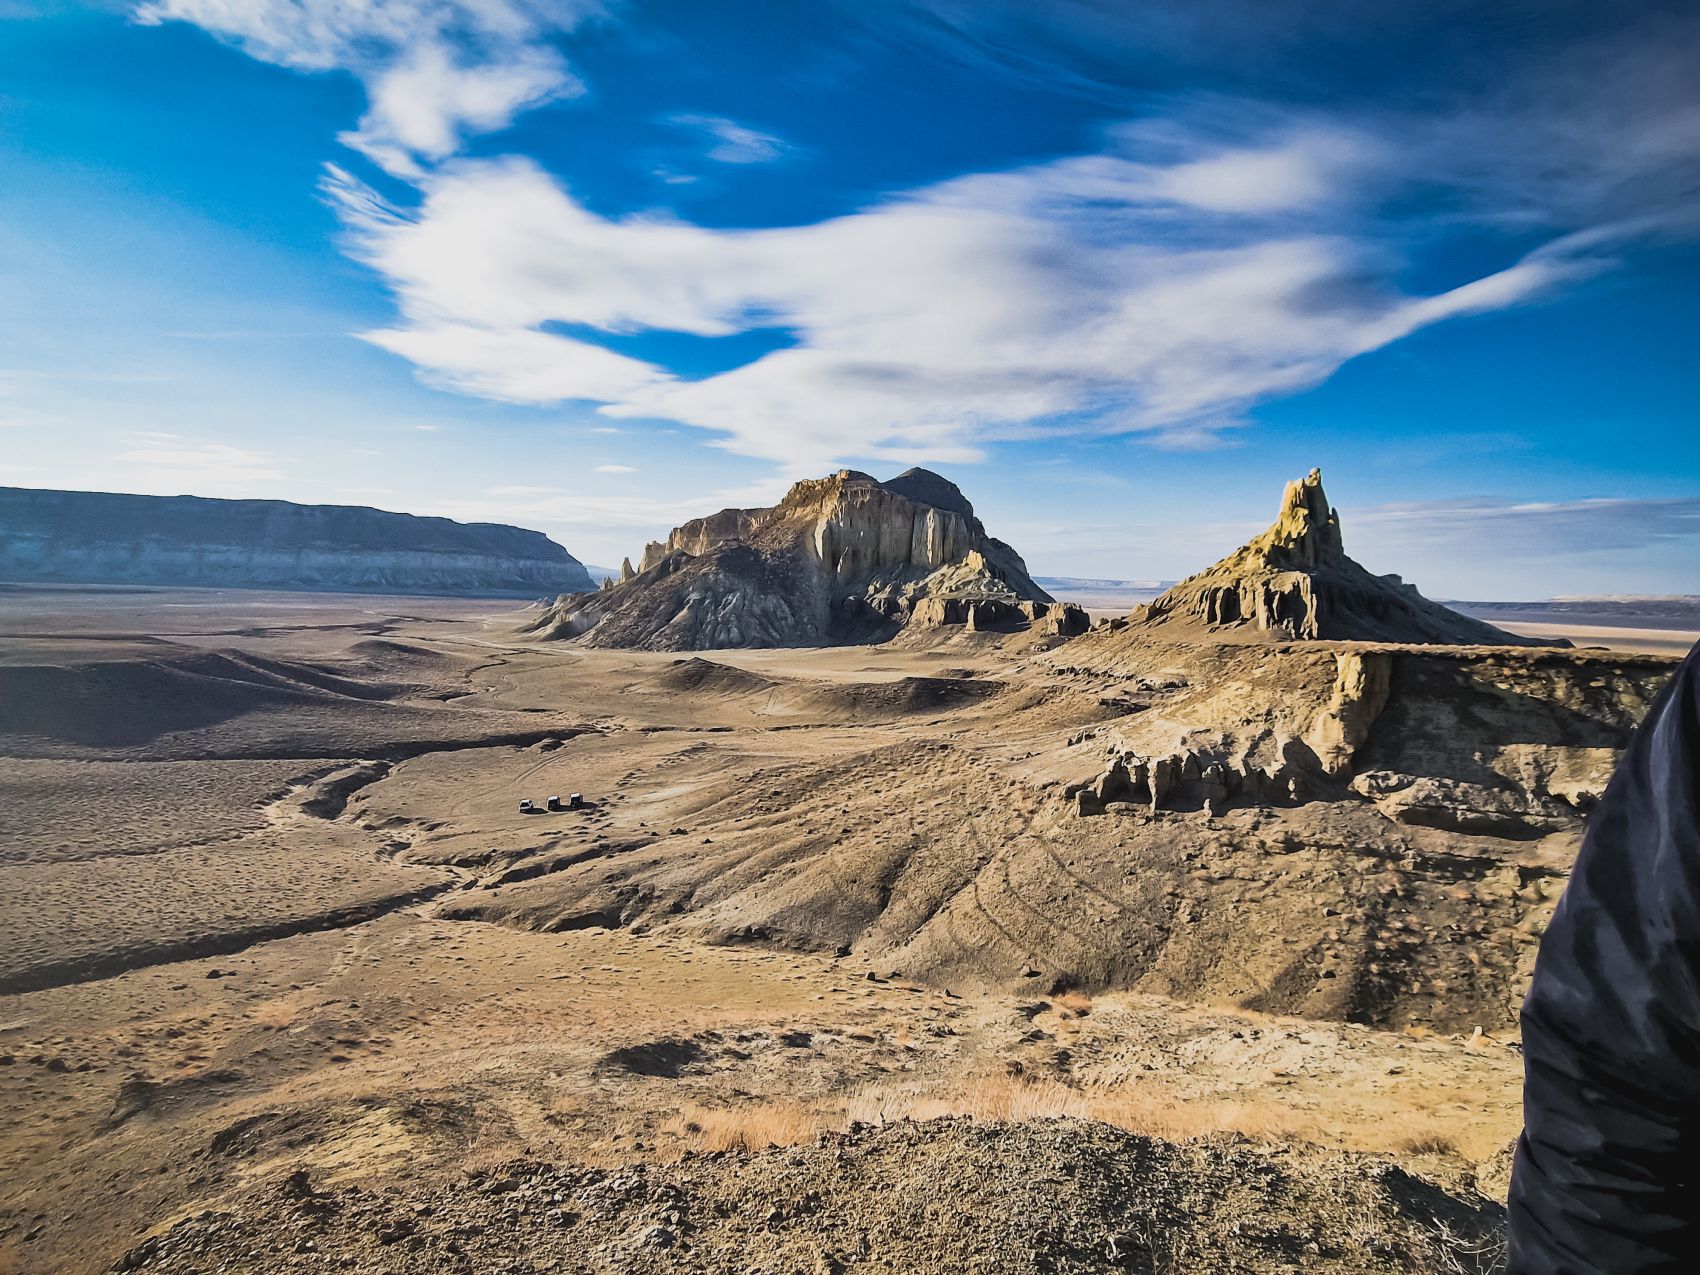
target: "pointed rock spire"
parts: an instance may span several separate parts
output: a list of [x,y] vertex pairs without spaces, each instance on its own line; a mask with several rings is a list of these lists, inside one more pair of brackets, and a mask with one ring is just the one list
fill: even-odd
[[1132,627],[1171,628],[1179,636],[1188,630],[1242,640],[1248,636],[1277,640],[1323,639],[1401,643],[1524,645],[1543,643],[1507,633],[1430,601],[1394,576],[1374,576],[1345,553],[1337,512],[1330,507],[1317,468],[1286,485],[1277,519],[1268,529],[1222,560],[1179,584],[1129,617]]
[[1345,559],[1345,554],[1337,512],[1329,506],[1322,484],[1320,469],[1313,468],[1305,478],[1289,482],[1285,488],[1277,520],[1263,535],[1250,542],[1248,549],[1259,550],[1274,564],[1290,570],[1312,570]]
[[630,557],[623,557],[620,572],[620,583],[626,583],[633,579],[637,574],[633,567]]

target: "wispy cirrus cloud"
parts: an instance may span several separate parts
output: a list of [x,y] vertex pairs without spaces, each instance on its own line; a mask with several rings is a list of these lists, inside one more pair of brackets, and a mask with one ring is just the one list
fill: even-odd
[[1700,498],[1595,498],[1571,501],[1516,501],[1488,498],[1388,504],[1352,513],[1347,532],[1359,527],[1367,538],[1413,547],[1465,548],[1496,556],[1543,559],[1641,549],[1680,541],[1700,544]]
[[138,432],[126,436],[125,447],[114,456],[133,475],[133,480],[144,486],[183,483],[183,488],[249,490],[255,483],[282,479],[284,475],[275,456],[267,452],[186,437],[170,432]]
[[780,158],[793,149],[776,135],[763,132],[724,117],[698,114],[676,114],[667,118],[669,123],[701,133],[707,138],[706,158],[717,162],[738,165],[767,163]]
[[421,161],[436,161],[456,152],[467,135],[504,128],[519,112],[584,91],[582,85],[549,39],[602,12],[598,0],[146,0],[134,12],[141,24],[187,21],[237,45],[254,58],[303,71],[349,71],[367,88],[368,108],[357,127],[340,138],[396,175],[418,177]]

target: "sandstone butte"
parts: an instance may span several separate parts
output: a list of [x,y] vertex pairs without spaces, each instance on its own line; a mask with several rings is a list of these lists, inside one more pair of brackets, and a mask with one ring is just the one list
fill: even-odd
[[623,563],[620,580],[602,590],[561,596],[531,628],[541,638],[577,639],[587,646],[661,650],[825,645],[887,639],[906,627],[961,624],[971,628],[1025,629],[1065,637],[1083,632],[1090,622],[1081,608],[1056,601],[1032,580],[1018,552],[988,534],[960,489],[934,472],[915,468],[884,482],[848,468],[822,479],[797,482],[775,507],[727,510],[683,524],[662,541],[649,543],[636,570]]

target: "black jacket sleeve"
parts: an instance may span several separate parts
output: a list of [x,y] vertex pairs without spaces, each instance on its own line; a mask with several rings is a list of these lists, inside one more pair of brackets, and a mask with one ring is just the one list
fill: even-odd
[[1518,1146],[1510,1197],[1511,1275],[1636,1275],[1700,1271],[1700,929],[1700,651],[1697,646],[1662,693],[1627,750],[1590,821],[1570,882],[1543,938],[1529,995],[1522,1010],[1525,1131]]

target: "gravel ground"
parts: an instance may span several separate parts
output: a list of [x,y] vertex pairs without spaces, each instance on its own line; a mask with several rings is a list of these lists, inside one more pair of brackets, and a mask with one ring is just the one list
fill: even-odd
[[1466,1185],[1430,1183],[1381,1158],[1300,1147],[1269,1148],[1228,1136],[1171,1144],[1091,1122],[978,1123],[953,1119],[824,1134],[811,1145],[760,1152],[695,1154],[669,1165],[604,1170],[516,1161],[433,1184],[317,1190],[305,1172],[274,1179],[222,1208],[185,1220],[132,1249],[113,1269],[166,1273],[310,1271],[499,1273],[581,1272],[818,1275],[828,1272],[960,1272],[1065,1275],[1095,1271],[1264,1273],[1485,1272],[1502,1269],[1502,1210]]

